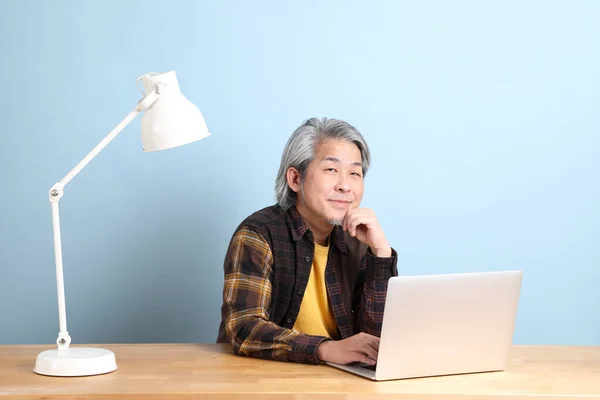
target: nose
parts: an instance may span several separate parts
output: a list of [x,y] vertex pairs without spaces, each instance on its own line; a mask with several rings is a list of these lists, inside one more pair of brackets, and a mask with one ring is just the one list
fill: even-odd
[[336,185],[335,190],[340,193],[345,193],[349,191],[350,189],[349,180],[346,176],[342,175],[340,175],[340,179]]

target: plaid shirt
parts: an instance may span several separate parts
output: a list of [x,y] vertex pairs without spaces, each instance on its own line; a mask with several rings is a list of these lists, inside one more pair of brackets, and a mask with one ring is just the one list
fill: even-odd
[[[222,316],[217,342],[231,344],[235,354],[276,360],[309,363],[320,363],[315,354],[318,345],[330,338],[308,335],[293,329],[311,269],[314,252],[314,239],[312,233],[296,209],[292,207],[287,211],[276,205],[256,212],[241,223],[233,235],[224,262],[224,278]],[[366,246],[343,231],[341,227],[335,227],[330,238],[330,248],[325,273],[325,278],[328,296],[341,338],[346,338],[362,331],[380,337],[388,279],[397,275],[397,253],[392,249],[392,257],[382,258],[374,256]]]

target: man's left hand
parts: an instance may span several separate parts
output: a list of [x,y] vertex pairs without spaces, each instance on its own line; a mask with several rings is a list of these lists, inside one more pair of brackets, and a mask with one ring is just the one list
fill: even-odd
[[348,231],[351,236],[355,237],[360,241],[368,245],[375,256],[380,257],[391,257],[392,251],[383,231],[380,226],[373,210],[365,208],[357,208],[348,211],[342,223],[343,231]]

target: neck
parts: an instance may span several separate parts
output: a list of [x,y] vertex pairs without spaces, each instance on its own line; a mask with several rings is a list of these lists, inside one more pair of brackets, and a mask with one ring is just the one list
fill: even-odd
[[334,227],[326,222],[327,228],[323,229],[322,227],[316,226],[307,221],[305,221],[313,234],[315,243],[316,243],[322,246],[327,246],[329,237]]
[[313,235],[315,243],[316,243],[322,246],[327,246],[328,242],[328,238],[333,230],[334,226],[324,220],[322,220],[318,217],[314,216],[300,204],[296,204],[297,211],[301,216],[311,231]]

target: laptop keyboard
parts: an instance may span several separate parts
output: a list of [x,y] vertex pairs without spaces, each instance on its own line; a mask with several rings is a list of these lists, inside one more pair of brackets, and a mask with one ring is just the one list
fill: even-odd
[[377,370],[376,369],[376,365],[361,365],[361,368],[363,368],[373,371]]

